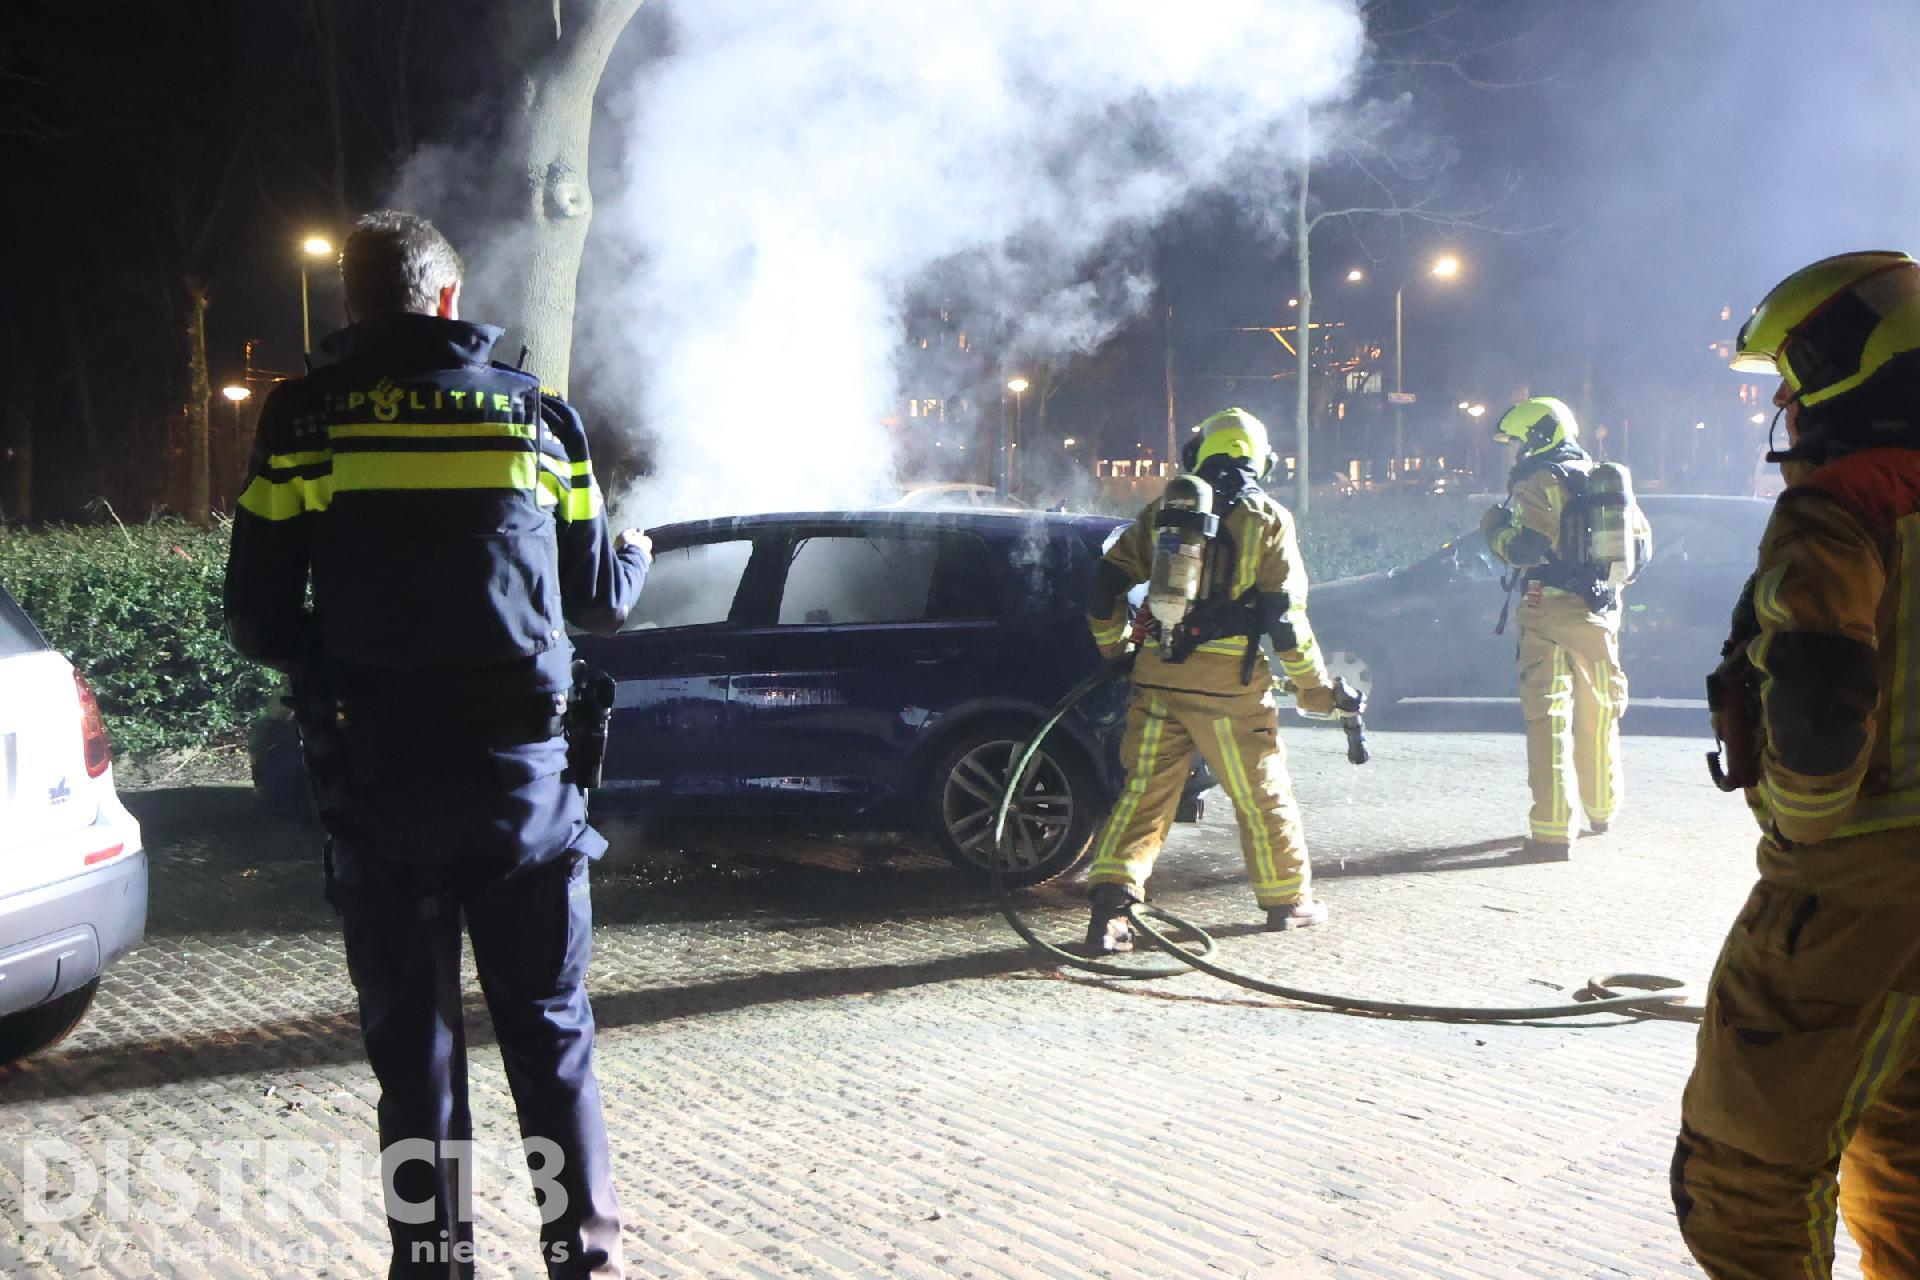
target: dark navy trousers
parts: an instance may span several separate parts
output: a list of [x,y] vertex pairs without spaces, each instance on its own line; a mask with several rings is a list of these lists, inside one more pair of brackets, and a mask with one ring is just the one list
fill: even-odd
[[623,1276],[618,1215],[600,1099],[592,1064],[594,1022],[584,983],[592,948],[587,858],[570,852],[553,861],[512,868],[421,867],[336,852],[330,894],[343,919],[348,966],[358,994],[365,1049],[382,1091],[377,1119],[386,1159],[413,1155],[391,1173],[394,1201],[432,1205],[423,1222],[405,1222],[387,1205],[394,1253],[389,1279],[472,1277],[472,1216],[459,1201],[459,1164],[438,1144],[471,1141],[459,968],[463,919],[513,1096],[543,1219],[541,1246],[546,1272],[553,1280]]

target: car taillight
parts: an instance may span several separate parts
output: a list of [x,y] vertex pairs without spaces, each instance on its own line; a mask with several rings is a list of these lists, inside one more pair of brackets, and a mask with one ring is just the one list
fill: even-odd
[[111,765],[111,750],[104,718],[96,698],[83,675],[76,669],[74,679],[82,713],[83,748],[86,768],[89,777],[100,777]]

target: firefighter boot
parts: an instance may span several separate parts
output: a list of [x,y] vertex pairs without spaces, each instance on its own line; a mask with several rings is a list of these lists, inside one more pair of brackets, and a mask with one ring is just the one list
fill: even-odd
[[1094,956],[1131,952],[1134,948],[1133,932],[1126,911],[1131,904],[1140,900],[1126,885],[1103,883],[1092,887],[1089,893],[1091,913],[1085,945],[1087,953]]
[[1268,908],[1265,929],[1269,931],[1285,931],[1317,925],[1325,922],[1329,916],[1328,906],[1308,895],[1293,902]]

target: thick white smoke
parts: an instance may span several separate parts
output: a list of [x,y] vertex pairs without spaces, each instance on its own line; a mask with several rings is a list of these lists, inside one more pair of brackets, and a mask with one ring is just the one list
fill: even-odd
[[653,441],[654,477],[620,500],[621,515],[649,524],[696,515],[856,504],[883,496],[892,468],[882,417],[895,404],[894,365],[906,299],[938,267],[945,294],[996,317],[998,336],[1019,353],[1045,355],[1091,348],[1145,301],[1143,234],[1198,192],[1231,184],[1284,201],[1303,108],[1338,98],[1363,56],[1363,27],[1351,0],[911,0],[732,0],[674,5],[670,54],[634,71],[631,90],[606,95],[623,149],[620,181],[597,190],[595,238],[613,238],[632,278],[583,280],[578,379],[593,379],[596,397],[638,395]]

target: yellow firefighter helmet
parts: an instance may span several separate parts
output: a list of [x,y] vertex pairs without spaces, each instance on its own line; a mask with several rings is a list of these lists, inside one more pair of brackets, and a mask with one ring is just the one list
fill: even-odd
[[1778,374],[1802,407],[1814,407],[1861,387],[1898,354],[1920,349],[1920,262],[1902,251],[1867,251],[1832,256],[1795,271],[1767,293],[1739,332],[1732,368],[1740,372]]
[[1224,456],[1246,459],[1252,463],[1257,476],[1264,480],[1272,470],[1275,459],[1264,424],[1246,410],[1235,407],[1213,414],[1198,424],[1200,442],[1191,467],[1196,470],[1210,458]]
[[1579,429],[1571,408],[1561,400],[1551,397],[1533,397],[1522,401],[1507,410],[1498,421],[1494,438],[1500,442],[1518,442],[1525,457],[1540,453],[1566,442],[1577,442]]

